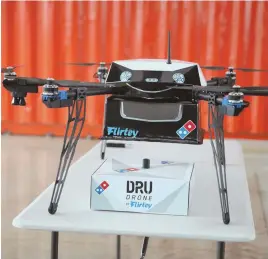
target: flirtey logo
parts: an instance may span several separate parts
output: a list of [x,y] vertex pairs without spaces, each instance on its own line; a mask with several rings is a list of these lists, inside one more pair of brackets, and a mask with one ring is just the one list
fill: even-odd
[[127,193],[126,198],[126,205],[129,207],[149,209],[153,206],[152,201],[153,197],[152,196],[153,186],[153,182],[151,181],[127,181],[126,192]]
[[139,132],[138,130],[125,128],[115,127],[107,127],[108,136],[109,135],[116,136],[120,136],[133,137],[133,138],[137,137],[137,136]]
[[141,202],[135,201],[131,201],[129,205],[131,207],[136,207],[140,208],[141,206],[141,208],[150,209],[152,207],[152,203]]

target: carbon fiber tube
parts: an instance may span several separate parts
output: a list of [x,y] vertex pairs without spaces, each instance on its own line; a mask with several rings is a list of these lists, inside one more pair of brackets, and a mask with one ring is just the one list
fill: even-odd
[[255,96],[268,96],[268,89],[261,89],[261,87],[259,88],[253,89],[255,88],[250,89],[246,89],[240,88],[240,90],[238,91],[243,92],[244,95]]
[[[107,94],[122,93],[127,90],[122,87],[112,87],[108,88],[100,87],[102,88],[98,87],[100,88],[88,89],[86,91],[86,95],[89,96],[103,95]],[[76,90],[74,89],[70,89],[72,90],[67,91],[67,95],[70,99],[70,97],[76,98],[77,94]]]
[[[203,94],[199,94],[198,95],[197,94],[198,100],[202,100],[209,101],[211,97],[210,96],[210,95]],[[221,97],[217,97],[216,100],[216,104],[221,104],[222,102],[222,98]]]
[[17,77],[14,81],[19,85],[37,85],[37,86],[39,85],[43,85],[47,83],[47,80],[42,79],[38,78],[33,78],[21,77]]

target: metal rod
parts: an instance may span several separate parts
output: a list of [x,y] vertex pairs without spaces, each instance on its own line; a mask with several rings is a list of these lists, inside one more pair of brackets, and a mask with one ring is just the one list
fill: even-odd
[[217,242],[217,259],[224,259],[225,255],[225,242],[219,241],[221,242]]
[[52,232],[51,241],[51,259],[58,259],[58,243],[59,233],[57,232]]
[[121,258],[121,236],[119,235],[117,235],[117,257],[116,255],[117,259],[119,259]]
[[[61,155],[57,174],[56,179],[54,186],[50,204],[48,210],[50,214],[55,214],[56,212],[63,188],[72,160],[74,156],[75,150],[81,134],[85,120],[86,108],[86,99],[81,100],[75,100],[72,107],[68,107],[68,118]],[[73,127],[70,125],[73,124]],[[69,133],[71,133],[69,137]]]
[[142,248],[141,252],[141,256],[140,259],[144,259],[146,255],[148,245],[149,239],[149,237],[144,237]]
[[[230,220],[229,204],[228,199],[227,183],[226,174],[226,161],[225,156],[224,137],[223,124],[224,116],[219,113],[218,107],[214,107],[209,104],[209,109],[208,124],[211,143],[213,154],[214,159],[214,163],[216,171],[220,200],[222,213],[222,217],[224,224],[229,224]],[[215,140],[213,140],[213,136],[212,132],[214,129]]]

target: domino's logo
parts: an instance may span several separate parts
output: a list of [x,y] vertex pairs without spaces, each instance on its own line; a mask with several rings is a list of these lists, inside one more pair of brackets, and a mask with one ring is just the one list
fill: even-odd
[[104,181],[94,190],[99,194],[99,195],[103,193],[109,186],[108,182]]
[[196,129],[196,125],[190,120],[188,120],[181,128],[176,131],[176,133],[181,139],[185,139],[190,133]]
[[139,169],[135,168],[125,168],[127,169],[123,169],[115,170],[120,173],[125,173],[130,172],[139,171]]

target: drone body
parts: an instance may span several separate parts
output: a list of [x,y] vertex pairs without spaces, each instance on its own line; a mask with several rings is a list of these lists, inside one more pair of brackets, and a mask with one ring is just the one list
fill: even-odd
[[[109,140],[109,139],[147,141],[178,143],[195,144],[203,144],[203,139],[204,131],[200,126],[200,110],[198,100],[195,100],[191,92],[186,90],[178,95],[174,95],[172,90],[167,91],[167,85],[172,87],[176,84],[182,85],[197,85],[205,87],[208,85],[201,68],[198,63],[178,60],[154,59],[134,59],[132,60],[121,60],[112,62],[110,68],[106,73],[105,78],[106,83],[122,82],[126,82],[129,90],[123,94],[115,94],[107,98],[106,102],[104,126],[102,139]],[[224,83],[229,83],[228,76],[233,82],[234,73],[227,76]]]
[[[167,84],[174,85],[174,83],[185,84],[200,84],[205,86],[206,82],[200,67],[195,63],[179,61],[173,61],[168,65],[166,60],[142,60],[134,60],[114,61],[111,66],[106,79],[106,82],[112,83],[117,81],[126,82],[130,88],[129,93],[124,93],[124,95],[112,95],[106,99],[105,120],[103,135],[102,139],[134,140],[143,141],[169,142],[195,144],[201,144],[203,140],[203,131],[199,126],[199,105],[195,101],[193,104],[191,94],[183,93],[180,98],[178,96],[174,98],[164,90]],[[151,94],[152,91],[158,91],[161,96],[158,101]]]
[[[223,223],[229,224],[230,218],[226,174],[226,162],[225,158],[223,121],[225,116],[237,116],[250,104],[243,97],[247,95],[268,96],[268,87],[241,87],[236,85],[236,70],[247,72],[255,71],[260,72],[268,70],[241,68],[201,66],[197,63],[171,59],[170,40],[169,36],[168,41],[168,59],[144,59],[115,61],[110,64],[104,63],[70,63],[68,64],[86,66],[99,65],[94,77],[98,79],[100,83],[84,82],[69,80],[55,80],[51,78],[46,79],[22,77],[17,77],[13,67],[2,68],[1,71],[4,75],[3,85],[13,96],[12,105],[26,106],[25,98],[28,93],[33,94],[38,92],[38,88],[42,85],[42,102],[49,108],[68,108],[68,117],[59,166],[50,203],[48,210],[51,215],[56,213],[63,188],[85,120],[87,96],[106,95],[105,104],[105,109],[100,157],[104,159],[107,140],[128,140],[165,142],[191,144],[203,144],[203,131],[200,127],[200,119],[199,100],[208,102],[208,126],[218,183]],[[206,80],[201,68],[215,70],[226,70],[225,76],[217,77]],[[66,90],[59,90],[63,86]],[[111,65],[108,70],[107,65]]]

